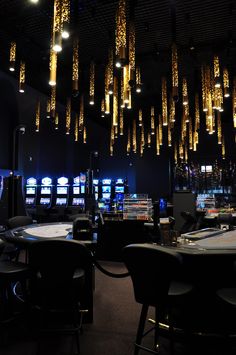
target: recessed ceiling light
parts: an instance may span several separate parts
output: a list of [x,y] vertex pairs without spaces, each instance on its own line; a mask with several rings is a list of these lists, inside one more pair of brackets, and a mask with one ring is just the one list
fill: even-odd
[[39,0],[30,0],[30,2],[35,4],[39,2]]

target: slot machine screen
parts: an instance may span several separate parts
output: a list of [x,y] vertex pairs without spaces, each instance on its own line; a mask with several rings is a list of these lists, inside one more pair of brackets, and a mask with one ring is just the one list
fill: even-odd
[[68,192],[68,187],[66,186],[58,186],[57,189],[57,195],[66,195]]
[[95,193],[95,200],[98,200],[98,193]]
[[82,185],[81,188],[81,194],[84,194],[85,192],[85,185]]
[[73,206],[84,206],[85,203],[83,198],[73,198],[72,203]]
[[116,195],[116,200],[119,202],[124,200],[124,194],[123,193],[119,193],[117,194]]
[[49,205],[50,203],[50,198],[40,198],[40,205]]
[[98,186],[93,187],[95,188],[95,192],[98,193]]
[[166,215],[167,211],[167,200],[163,198],[160,198],[159,202],[159,206],[160,214],[161,216]]
[[26,194],[29,195],[35,195],[36,193],[36,188],[34,187],[26,187]]
[[59,206],[65,206],[67,203],[67,199],[65,198],[57,198],[56,201],[56,205]]
[[74,186],[73,189],[73,195],[81,194],[80,193],[80,187],[78,186]]
[[100,201],[98,203],[98,208],[102,210],[105,210],[106,208],[106,206],[104,202]]
[[116,180],[116,184],[124,184],[124,179],[119,178],[119,179]]
[[51,187],[45,186],[46,187],[42,187],[41,190],[41,195],[50,195],[51,193]]
[[103,193],[102,196],[104,199],[110,199],[110,193]]
[[103,179],[102,182],[103,185],[111,185],[111,179]]
[[111,193],[111,187],[109,186],[102,186],[102,192],[105,193]]
[[124,186],[115,186],[115,192],[118,193],[124,193]]
[[35,201],[35,198],[31,197],[26,197],[25,201],[26,205],[34,205]]

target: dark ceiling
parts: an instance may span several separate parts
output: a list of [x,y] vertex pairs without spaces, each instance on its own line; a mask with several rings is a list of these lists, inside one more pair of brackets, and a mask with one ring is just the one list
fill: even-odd
[[[153,96],[160,93],[160,76],[164,73],[170,73],[170,62],[171,54],[170,49],[173,33],[172,28],[171,14],[176,13],[176,41],[179,48],[180,66],[180,72],[186,72],[191,81],[194,70],[198,70],[202,61],[210,59],[214,52],[219,53],[223,61],[228,65],[231,75],[235,74],[236,20],[236,4],[234,0],[130,0],[129,5],[131,10],[134,6],[136,33],[136,53],[137,61],[141,66],[143,74],[144,92],[144,97]],[[48,72],[50,33],[53,5],[53,1],[39,0],[39,4],[33,4],[28,0],[0,0],[0,69],[8,71],[9,45],[11,40],[17,40],[17,61],[24,57],[26,64],[26,83],[49,95]],[[78,23],[76,27],[79,31],[80,44],[81,82],[88,83],[88,66],[91,59],[95,59],[97,80],[96,87],[99,94],[103,92],[104,65],[107,59],[109,45],[114,45],[115,16],[118,0],[71,0],[72,21],[78,13]],[[67,41],[59,58],[58,79],[58,98],[63,102],[66,96],[70,95],[71,87],[71,40]]]

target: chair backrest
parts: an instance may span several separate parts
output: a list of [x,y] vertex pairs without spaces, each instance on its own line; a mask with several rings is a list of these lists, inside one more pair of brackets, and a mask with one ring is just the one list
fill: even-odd
[[76,241],[70,240],[42,240],[31,244],[29,251],[29,263],[35,276],[32,280],[30,286],[31,296],[35,303],[39,303],[51,305],[52,304],[56,305],[65,304],[75,301],[79,296],[76,287],[76,279],[75,275],[78,270],[82,270],[85,275],[87,271],[91,269],[92,261],[92,257],[90,251],[82,244]]
[[81,240],[92,239],[92,223],[90,219],[86,216],[82,216],[84,217],[80,217],[76,218],[73,222],[73,226],[72,231],[73,239]]
[[154,306],[160,305],[165,305],[167,298],[170,283],[175,277],[181,267],[182,259],[181,255],[175,251],[161,246],[149,244],[132,244],[123,248],[123,259],[132,279],[135,298],[138,303]]
[[10,230],[11,229],[23,226],[29,225],[33,223],[33,219],[29,216],[15,216],[7,220],[7,226]]

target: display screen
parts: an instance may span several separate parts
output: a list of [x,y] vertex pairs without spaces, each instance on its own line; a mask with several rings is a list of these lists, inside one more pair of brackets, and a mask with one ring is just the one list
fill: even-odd
[[111,187],[109,186],[102,186],[102,192],[105,193],[110,193],[111,191]]
[[98,179],[93,179],[93,183],[94,185],[98,185],[99,181]]
[[166,199],[160,198],[159,203],[160,212],[164,212],[165,214],[167,207],[167,200]]
[[110,199],[110,193],[103,193],[102,196],[104,199]]
[[95,193],[95,200],[98,200],[98,193]]
[[103,185],[110,185],[111,183],[111,179],[103,179],[102,182]]
[[80,187],[78,186],[74,186],[73,189],[73,195],[81,194],[80,193]]
[[119,201],[117,202],[122,201],[123,201],[124,197],[124,194],[122,193],[117,193],[116,196],[116,201]]
[[67,203],[67,199],[65,198],[57,198],[56,201],[56,205],[59,206],[65,206]]
[[84,206],[84,202],[85,203],[83,198],[73,198],[72,203],[73,206]]
[[35,195],[36,193],[36,188],[34,187],[26,187],[26,194],[29,195]]
[[50,203],[50,198],[40,198],[40,205],[49,205]]
[[30,197],[26,197],[25,201],[26,205],[34,205],[35,201],[35,198]]
[[212,171],[212,165],[207,165],[205,166],[201,166],[201,172],[206,172],[211,173]]
[[97,191],[98,193],[98,186],[96,186],[94,188],[96,193]]
[[81,188],[81,194],[84,194],[85,192],[85,185],[82,185]]
[[118,193],[124,193],[124,186],[115,186],[115,192]]
[[66,186],[57,186],[57,195],[62,195],[60,194],[66,195],[68,192],[68,187]]
[[43,187],[41,187],[41,195],[46,195],[51,194],[51,187],[45,186]]
[[124,184],[124,179],[119,178],[119,179],[116,180],[116,184]]

